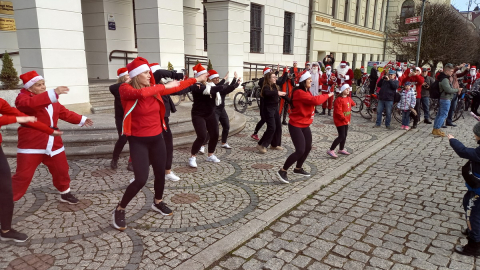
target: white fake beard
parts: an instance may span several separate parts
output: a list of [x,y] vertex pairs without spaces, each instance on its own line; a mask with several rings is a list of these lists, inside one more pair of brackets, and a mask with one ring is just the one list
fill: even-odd
[[347,65],[345,68],[338,67],[337,70],[337,74],[342,75],[346,75],[349,69]]
[[470,75],[473,76],[477,73],[476,72],[472,70],[471,72],[470,70]]
[[315,67],[311,69],[311,73],[313,74],[317,74],[318,72],[318,68]]
[[403,75],[403,72],[397,72],[397,76],[400,77]]
[[326,72],[326,74],[330,76],[332,72],[331,73],[331,69],[327,69]]

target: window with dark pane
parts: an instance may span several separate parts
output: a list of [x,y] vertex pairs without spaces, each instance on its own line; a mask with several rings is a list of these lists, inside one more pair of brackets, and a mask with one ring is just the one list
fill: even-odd
[[261,53],[262,51],[262,34],[263,30],[262,19],[262,7],[261,5],[253,4],[252,2],[251,6],[250,15],[250,52],[255,53]]
[[348,22],[349,20],[348,21],[349,17],[349,0],[345,0],[344,13],[344,21]]
[[346,61],[347,55],[347,53],[342,53],[342,61]]
[[360,17],[361,17],[360,13],[361,5],[361,0],[357,0],[356,2],[355,15],[355,24],[359,24]]
[[349,68],[352,68],[353,71],[356,67],[357,57],[357,53],[354,53],[353,56],[352,66]]
[[208,34],[207,27],[207,12],[205,6],[203,9],[203,15],[204,31],[204,51],[207,51],[208,46],[208,42],[207,38]]
[[368,27],[368,19],[370,7],[370,0],[367,0],[366,4],[365,17],[364,23],[364,27]]
[[374,10],[373,19],[372,28],[375,29],[376,25],[377,8],[378,1],[379,0],[375,0],[374,5]]
[[333,0],[332,3],[332,17],[336,19],[336,14],[337,0]]
[[293,24],[294,14],[289,12],[285,12],[284,23],[284,28],[283,49],[283,53],[286,54],[292,54],[293,52]]
[[134,36],[135,48],[137,48],[137,36],[136,19],[135,4],[135,0],[132,1],[133,9],[133,13],[134,29]]

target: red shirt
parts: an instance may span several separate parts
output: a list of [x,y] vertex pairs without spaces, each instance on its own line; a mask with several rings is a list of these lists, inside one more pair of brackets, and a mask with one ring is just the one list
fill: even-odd
[[290,109],[289,118],[289,124],[296,127],[302,128],[309,127],[313,121],[315,112],[315,106],[320,105],[328,99],[328,95],[324,94],[316,96],[313,96],[310,91],[306,91],[301,89],[297,89],[293,92],[292,101],[294,107]]
[[340,126],[348,125],[351,119],[351,106],[355,106],[356,104],[355,103],[349,96],[345,97],[340,96],[335,99],[334,104],[334,111],[333,118],[335,126],[339,127]]
[[413,76],[409,77],[404,81],[416,82],[415,86],[416,88],[416,94],[417,92],[416,98],[419,99],[421,98],[421,94],[422,84],[424,83],[424,79],[423,76],[419,75],[415,75]]

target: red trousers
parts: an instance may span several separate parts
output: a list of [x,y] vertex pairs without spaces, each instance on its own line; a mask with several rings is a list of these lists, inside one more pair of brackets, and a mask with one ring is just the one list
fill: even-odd
[[326,100],[323,104],[322,102],[322,108],[325,109],[327,108],[327,104],[328,105],[328,109],[330,110],[332,109],[334,96],[332,96],[328,98],[327,101]]
[[17,201],[23,197],[27,190],[31,182],[38,165],[42,163],[48,167],[48,169],[52,176],[53,180],[53,185],[62,193],[68,193],[70,189],[70,185],[69,166],[64,151],[52,157],[44,154],[23,154],[17,153],[17,166],[15,175],[12,178],[13,200]]

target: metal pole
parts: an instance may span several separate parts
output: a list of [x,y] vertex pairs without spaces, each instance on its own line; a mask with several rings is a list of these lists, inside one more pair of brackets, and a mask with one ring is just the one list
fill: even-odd
[[422,0],[421,20],[420,26],[419,37],[417,47],[416,65],[418,67],[420,59],[420,48],[421,44],[422,32],[424,21],[424,14],[425,4],[426,0]]

